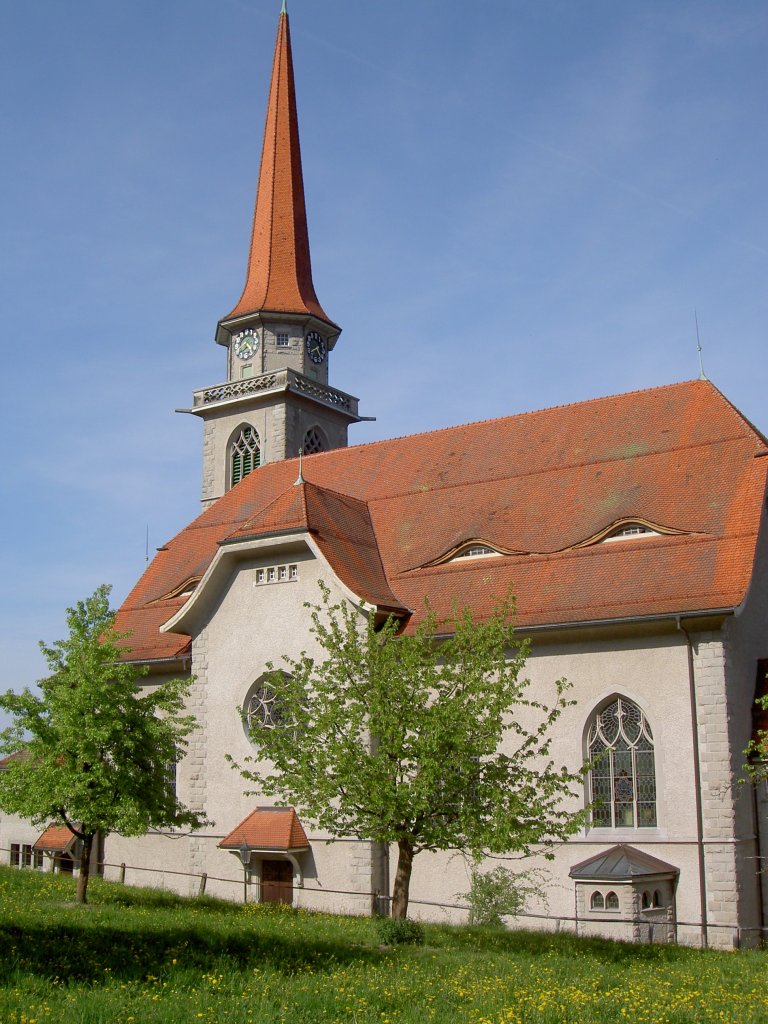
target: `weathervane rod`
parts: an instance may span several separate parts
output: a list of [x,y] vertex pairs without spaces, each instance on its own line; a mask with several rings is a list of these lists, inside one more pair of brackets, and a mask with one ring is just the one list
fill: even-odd
[[694,310],[697,341],[697,346],[699,357],[700,372],[699,377],[700,380],[706,380],[708,379],[705,373],[703,364],[702,347],[700,343],[698,319],[696,310]]
[[286,0],[282,0],[282,4],[281,13],[283,14],[287,14],[287,9]]
[[306,483],[305,482],[303,476],[302,470],[302,466],[303,448],[299,448],[298,452],[299,464],[299,471],[298,476],[295,482],[294,486]]

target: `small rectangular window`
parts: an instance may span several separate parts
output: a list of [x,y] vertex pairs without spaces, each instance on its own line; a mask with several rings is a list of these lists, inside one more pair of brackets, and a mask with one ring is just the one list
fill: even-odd
[[241,367],[241,379],[249,379],[253,377],[253,368],[252,364],[248,364]]
[[276,578],[276,570],[274,567],[270,567],[267,571],[268,582],[274,582]]
[[44,859],[43,850],[33,850],[33,868],[39,870],[43,868]]
[[22,849],[22,867],[30,867],[32,863],[32,848],[31,844],[23,844]]
[[294,580],[298,578],[298,566],[294,564],[289,567],[289,571],[290,579]]
[[266,576],[264,569],[258,569],[256,575],[256,580],[258,584],[264,583]]
[[288,579],[288,571],[287,566],[284,565],[279,567],[279,579],[282,581]]
[[10,850],[10,865],[16,867],[20,867],[20,860],[21,848],[19,843],[11,843]]
[[278,333],[276,336],[276,347],[289,347],[289,335],[286,333]]

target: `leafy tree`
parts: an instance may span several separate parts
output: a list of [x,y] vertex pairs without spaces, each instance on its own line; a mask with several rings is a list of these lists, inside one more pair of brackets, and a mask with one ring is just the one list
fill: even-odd
[[109,604],[110,587],[101,585],[90,597],[67,610],[68,637],[49,646],[39,644],[52,674],[39,682],[40,696],[28,690],[0,695],[0,708],[13,715],[13,723],[0,734],[0,750],[6,753],[23,750],[24,756],[12,759],[0,776],[0,809],[21,815],[40,825],[54,822],[64,824],[83,843],[76,899],[85,904],[94,839],[100,834],[140,835],[151,827],[200,826],[204,818],[180,804],[169,780],[169,768],[181,759],[195,720],[182,714],[189,685],[188,680],[171,680],[141,693],[140,682],[143,671],[121,659],[130,649],[121,643],[129,634],[116,632]]
[[552,728],[567,704],[565,681],[555,682],[550,706],[529,696],[529,682],[521,676],[529,645],[513,636],[511,601],[504,601],[489,620],[478,624],[467,609],[448,623],[438,623],[431,610],[413,635],[400,634],[398,622],[391,618],[379,629],[370,615],[365,622],[347,603],[331,605],[329,590],[322,585],[322,605],[310,605],[312,629],[325,655],[324,660],[284,658],[289,673],[272,670],[270,681],[279,702],[281,728],[253,727],[261,761],[271,762],[272,769],[249,758],[239,770],[261,792],[287,800],[328,833],[398,845],[398,860],[392,899],[392,916],[406,918],[413,858],[422,850],[459,849],[479,858],[484,851],[529,853],[535,847],[546,849],[579,828],[585,816],[566,807],[584,773],[555,766],[550,755]]
[[[768,730],[758,729],[746,748],[744,752],[748,759],[744,766],[746,777],[740,781],[757,783],[768,781]],[[763,712],[768,712],[768,695],[756,697],[755,706]],[[765,720],[766,716],[758,714],[758,720]],[[759,686],[765,686],[764,682],[760,681]],[[768,680],[768,674],[763,678]]]

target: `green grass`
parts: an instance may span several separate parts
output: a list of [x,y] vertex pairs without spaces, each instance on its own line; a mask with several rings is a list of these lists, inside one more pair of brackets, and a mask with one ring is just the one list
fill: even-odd
[[562,1024],[623,1021],[659,1024],[761,1024],[768,1021],[768,996],[764,980],[765,954],[708,952],[674,947],[648,947],[533,933],[427,926],[426,946],[380,949],[374,921],[253,906],[245,908],[212,900],[186,900],[164,893],[93,881],[87,908],[73,905],[74,886],[70,878],[0,868],[0,1020],[5,1024],[120,1024],[220,1022],[224,1024],[258,1024],[336,1022],[340,1024]]

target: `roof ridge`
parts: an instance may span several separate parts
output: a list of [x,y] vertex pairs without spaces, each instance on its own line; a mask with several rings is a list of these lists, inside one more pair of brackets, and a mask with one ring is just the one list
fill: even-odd
[[736,414],[747,427],[755,433],[766,446],[768,446],[768,438],[763,434],[761,430],[754,425],[726,396],[717,385],[707,380],[717,395],[723,402],[728,407]]
[[321,458],[346,452],[353,452],[360,449],[393,442],[431,436],[461,428],[471,427],[536,416],[578,407],[584,407],[612,400],[647,394],[668,389],[680,388],[689,385],[709,385],[717,392],[717,387],[708,380],[691,379],[624,392],[620,392],[583,400],[497,416],[484,419],[452,424],[430,430],[378,439],[323,452],[313,453],[312,458]]
[[302,512],[305,520],[308,520],[308,511],[306,505],[305,491],[306,481],[291,484],[277,494],[277,496],[265,506],[244,521],[235,533],[241,532],[248,528],[255,520],[265,517],[277,504],[285,499],[296,486],[300,488]]
[[366,499],[360,498],[342,491],[304,479],[303,484],[312,486],[316,490],[335,495],[349,501],[365,506],[370,512],[369,503]]

